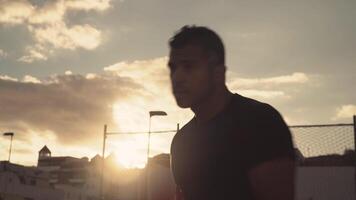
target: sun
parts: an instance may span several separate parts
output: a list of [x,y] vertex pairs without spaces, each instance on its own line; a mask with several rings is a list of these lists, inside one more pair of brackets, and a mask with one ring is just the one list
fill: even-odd
[[[114,153],[115,153],[117,162],[119,166],[126,168],[141,168],[145,167],[146,163],[146,155],[147,139],[147,135],[143,134],[136,134],[132,135],[126,134],[121,134],[112,137],[110,141]],[[141,117],[148,114],[144,108],[145,102],[137,101],[139,102],[120,102],[114,104],[112,108],[112,112],[113,118],[119,132],[145,132],[147,128],[147,118]]]
[[144,147],[147,145],[143,137],[137,136],[133,136],[133,138],[123,138],[119,140],[113,145],[115,150],[114,150],[116,158],[116,161],[120,167],[127,168],[144,168],[146,164],[147,159],[146,156],[146,151]]
[[120,131],[126,132],[147,131],[147,127],[148,119],[148,112],[146,108],[146,102],[136,100],[138,101],[124,102],[119,102],[114,104],[112,108],[112,115],[113,119]]
[[141,152],[137,150],[131,148],[127,148],[124,150],[125,148],[120,148],[121,150],[116,151],[115,153],[116,159],[116,163],[117,161],[118,165],[124,168],[144,168],[146,164],[146,159],[145,155]]
[[[112,150],[115,154],[118,165],[127,168],[141,168],[145,167],[147,160],[147,156],[148,136],[147,132],[149,127],[149,111],[153,110],[144,99],[140,98],[127,101],[117,102],[112,105],[112,116],[116,126],[114,131],[120,133],[135,132],[143,133],[141,134],[119,134],[114,136],[110,136],[108,151]],[[156,155],[161,152],[167,152],[170,148],[170,143],[174,132],[163,135],[151,135],[150,156]],[[160,124],[161,120],[155,120],[150,130],[173,130],[164,124]]]

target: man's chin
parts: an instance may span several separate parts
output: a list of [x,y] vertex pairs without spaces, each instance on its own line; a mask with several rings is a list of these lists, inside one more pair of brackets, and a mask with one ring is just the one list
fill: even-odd
[[177,105],[181,108],[190,108],[191,106],[192,105],[188,102],[176,100]]

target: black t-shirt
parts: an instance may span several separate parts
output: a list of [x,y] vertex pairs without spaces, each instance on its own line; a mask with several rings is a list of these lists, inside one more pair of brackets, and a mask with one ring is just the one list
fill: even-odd
[[220,199],[249,200],[253,199],[247,175],[248,170],[265,161],[281,157],[286,157],[295,158],[290,131],[280,115],[274,108],[267,104],[260,102],[234,94],[230,102],[224,109],[212,119],[203,124],[198,125],[195,118],[188,123],[177,133],[173,139],[171,147],[171,160],[172,170],[176,183],[181,189],[185,200],[216,200]]

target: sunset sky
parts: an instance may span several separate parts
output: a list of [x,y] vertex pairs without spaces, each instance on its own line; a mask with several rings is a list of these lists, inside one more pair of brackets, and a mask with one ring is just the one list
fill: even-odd
[[[231,91],[269,103],[279,110],[289,125],[337,123],[351,123],[356,110],[356,1],[352,0],[247,1],[227,0],[190,0],[0,0],[0,132],[14,132],[12,162],[28,165],[36,165],[38,152],[44,145],[48,146],[54,156],[92,157],[101,153],[103,128],[104,124],[108,124],[108,131],[148,131],[149,110],[165,110],[169,116],[152,118],[152,131],[176,129],[176,123],[185,124],[193,115],[189,109],[183,110],[177,107],[171,93],[167,67],[168,41],[172,34],[184,25],[189,24],[208,26],[220,34],[226,46],[227,84]],[[147,135],[117,135],[108,137],[107,153],[114,152],[124,166],[141,166],[145,161],[147,142]],[[173,133],[153,135],[151,155],[168,152]],[[0,160],[8,160],[9,137],[0,136]]]

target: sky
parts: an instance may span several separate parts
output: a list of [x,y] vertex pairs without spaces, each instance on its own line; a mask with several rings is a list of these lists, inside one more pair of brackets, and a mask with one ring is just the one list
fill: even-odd
[[[271,104],[282,114],[288,125],[343,123],[352,123],[352,116],[356,114],[356,23],[356,0],[316,0],[285,1],[196,0],[192,1],[152,0],[0,0],[0,132],[15,132],[11,161],[26,165],[36,165],[39,151],[44,145],[48,146],[54,156],[92,157],[101,153],[104,123],[108,125],[108,132],[148,131],[149,110],[163,110],[169,115],[152,117],[152,130],[175,130],[178,122],[182,127],[194,114],[188,109],[180,109],[176,105],[171,92],[167,66],[168,47],[167,40],[184,25],[196,25],[207,26],[216,31],[222,38],[226,47],[227,84],[230,91]],[[140,166],[146,161],[147,135],[136,135],[118,134],[108,136],[106,152],[115,154],[121,164],[127,167]],[[174,133],[153,134],[151,140],[151,156],[169,152],[170,143]],[[0,160],[8,160],[9,137],[2,136],[0,140]]]

